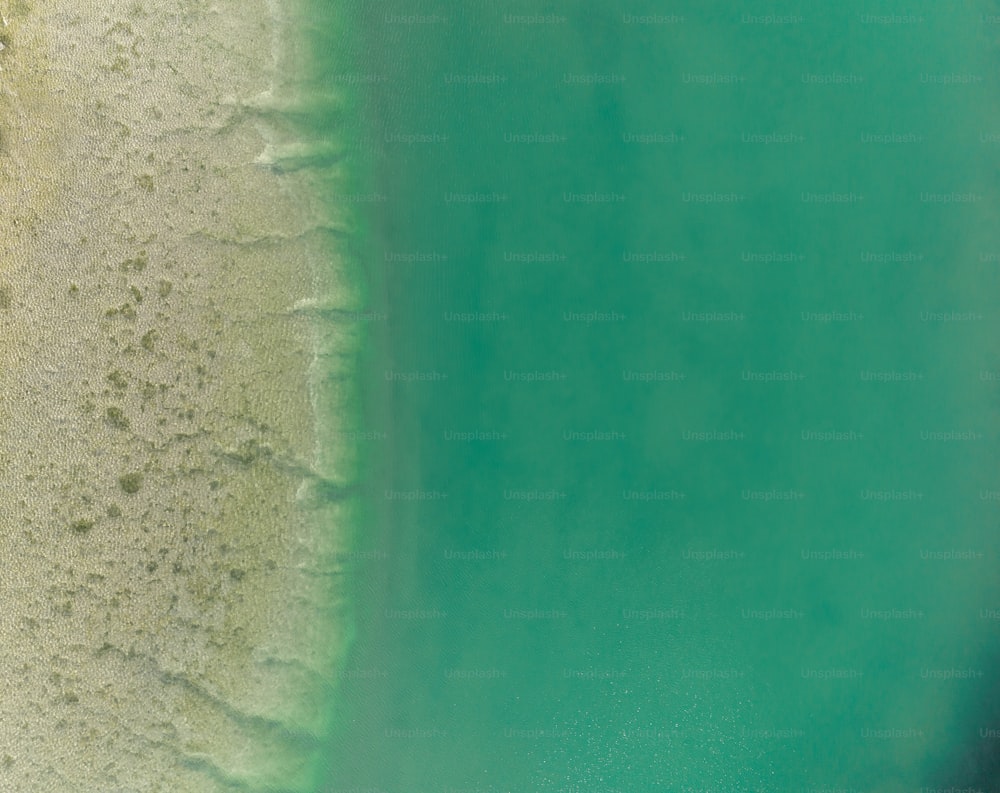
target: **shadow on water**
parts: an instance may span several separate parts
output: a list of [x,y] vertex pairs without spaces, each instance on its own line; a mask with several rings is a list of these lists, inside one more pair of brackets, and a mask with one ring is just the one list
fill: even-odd
[[957,674],[971,674],[970,680],[960,679],[946,682],[955,685],[967,684],[967,690],[947,730],[948,743],[932,760],[930,777],[925,787],[929,789],[946,790],[978,791],[982,793],[1000,793],[1000,673],[1000,642],[993,638],[989,651],[983,654],[984,661],[977,668],[955,670]]

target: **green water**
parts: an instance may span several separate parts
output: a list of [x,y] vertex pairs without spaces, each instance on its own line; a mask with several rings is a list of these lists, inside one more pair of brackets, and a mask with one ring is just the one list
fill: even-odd
[[349,563],[356,636],[332,705],[338,723],[323,791],[907,790],[952,786],[994,789],[996,742],[978,731],[1000,726],[994,658],[997,651],[998,341],[997,135],[997,37],[990,4],[971,2],[946,13],[930,2],[875,9],[853,1],[814,11],[780,3],[753,13],[793,16],[778,24],[744,19],[738,5],[715,2],[621,7],[611,2],[462,4],[354,2],[327,8],[350,35],[329,44],[327,79],[350,90],[345,118],[356,175],[354,252],[370,312],[360,378],[365,516]]

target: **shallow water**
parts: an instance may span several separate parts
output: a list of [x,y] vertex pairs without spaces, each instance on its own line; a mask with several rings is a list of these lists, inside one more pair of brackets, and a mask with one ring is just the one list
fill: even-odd
[[632,10],[595,3],[444,9],[436,4],[350,3],[355,91],[364,122],[354,155],[369,168],[367,275],[373,321],[367,365],[368,519],[355,550],[356,643],[340,679],[339,723],[326,790],[885,790],[988,785],[994,745],[977,733],[995,719],[996,490],[997,320],[990,298],[997,285],[991,131],[998,127],[989,86],[996,50],[984,2],[946,15],[922,2],[891,18],[856,2],[816,12],[785,6],[754,17],[717,2]]

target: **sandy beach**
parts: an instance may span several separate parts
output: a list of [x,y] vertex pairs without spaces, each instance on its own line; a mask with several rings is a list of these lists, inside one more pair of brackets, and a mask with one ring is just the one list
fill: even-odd
[[0,537],[3,553],[0,665],[6,681],[0,701],[0,788],[21,791],[181,791],[309,789],[311,765],[322,757],[330,675],[344,650],[347,627],[338,598],[337,556],[343,541],[331,527],[348,523],[352,453],[320,455],[318,416],[330,416],[349,395],[321,385],[333,354],[349,359],[354,339],[322,331],[304,306],[317,299],[352,308],[349,289],[330,275],[330,246],[347,225],[316,200],[314,167],[335,159],[300,141],[274,96],[295,102],[296,50],[288,36],[294,20],[282,19],[261,0],[122,2],[115,0],[16,0],[4,4],[0,80]]

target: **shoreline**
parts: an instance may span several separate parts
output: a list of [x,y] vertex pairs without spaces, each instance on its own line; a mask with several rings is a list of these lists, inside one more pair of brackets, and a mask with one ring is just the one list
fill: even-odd
[[208,791],[238,784],[252,789],[308,790],[321,760],[333,678],[350,637],[336,568],[354,508],[349,487],[357,455],[349,446],[325,443],[354,399],[349,389],[334,391],[327,362],[346,370],[358,345],[357,329],[332,330],[296,306],[316,300],[354,308],[358,298],[329,259],[349,223],[321,204],[316,193],[323,179],[337,178],[335,156],[291,148],[300,130],[282,108],[253,107],[253,100],[294,87],[301,58],[275,14],[275,2],[221,3],[208,10],[179,1],[153,5],[66,0],[16,15],[21,3],[6,8],[8,44],[0,56],[0,227],[13,230],[0,241],[0,331],[7,342],[0,354],[0,485],[11,508],[0,515],[10,568],[0,592],[11,606],[1,622],[6,640],[0,663],[17,671],[0,713],[4,753],[0,776],[11,789]]

